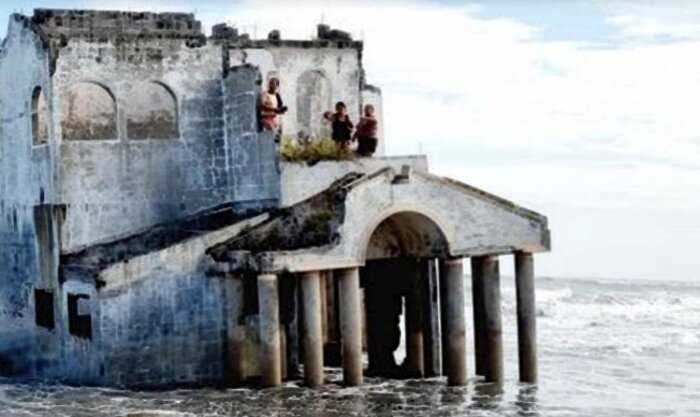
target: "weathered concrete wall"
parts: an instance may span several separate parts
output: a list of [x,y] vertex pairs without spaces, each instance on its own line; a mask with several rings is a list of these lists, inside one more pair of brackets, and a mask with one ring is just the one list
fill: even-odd
[[[94,277],[80,273],[59,284],[59,254],[135,232],[165,221],[228,202],[255,209],[279,203],[279,179],[271,137],[258,137],[255,121],[258,71],[250,66],[224,72],[221,46],[207,45],[199,37],[199,26],[187,16],[171,15],[58,12],[38,12],[33,18],[12,16],[7,38],[0,53],[0,301],[0,374],[62,378],[75,383],[102,383],[105,379],[99,294],[95,290]],[[48,329],[35,324],[35,289],[43,290],[42,317],[53,324]],[[134,287],[132,298],[144,301],[144,315],[155,287]],[[180,276],[183,288],[202,286],[192,274]],[[144,318],[135,316],[120,321],[136,324]],[[93,331],[78,335],[80,325]],[[156,306],[157,311],[170,311],[167,306]],[[143,23],[143,30],[130,31]]]
[[53,159],[54,143],[33,146],[32,111],[33,94],[37,86],[48,92],[51,88],[47,54],[40,39],[34,32],[29,21],[21,16],[12,15],[9,22],[8,34],[0,54],[0,112],[2,119],[0,126],[0,373],[34,375],[42,365],[36,360],[40,349],[53,350],[57,329],[53,331],[36,327],[34,315],[34,287],[56,290],[56,277],[49,264],[42,268],[41,260],[51,261],[54,249],[50,234],[35,222],[34,207],[55,201]]
[[[224,276],[208,274],[210,264],[206,249],[239,233],[244,229],[268,219],[265,214],[185,241],[161,250],[139,256],[126,262],[113,264],[91,275],[105,284],[96,295],[99,314],[95,319],[95,339],[100,342],[93,344],[93,360],[99,360],[104,370],[99,383],[112,386],[145,387],[160,387],[170,385],[222,383],[227,369],[225,363],[227,318],[229,313],[238,309],[233,300],[225,296]],[[65,265],[65,275],[69,283],[81,281],[84,270],[92,269],[86,265]]]
[[[67,206],[67,216],[62,235],[64,251],[71,251],[98,241],[107,240],[232,199],[225,172],[227,163],[224,151],[221,78],[220,51],[216,48],[189,48],[178,40],[151,41],[150,45],[93,43],[74,38],[61,51],[54,78],[55,107],[60,109],[68,104],[68,95],[73,87],[84,80],[93,80],[106,88],[116,100],[117,118],[117,136],[111,140],[72,141],[63,136],[60,120],[56,125],[60,143],[61,195]],[[178,98],[181,111],[181,136],[165,140],[145,140],[131,141],[127,139],[126,113],[131,104],[131,97],[143,80],[156,80],[168,86]]]
[[358,123],[362,98],[360,90],[361,75],[362,71],[359,50],[352,48],[325,47],[309,48],[269,45],[264,49],[232,49],[229,53],[231,66],[248,63],[259,67],[264,80],[263,87],[270,77],[278,77],[281,82],[280,93],[285,104],[290,109],[282,118],[283,130],[284,134],[296,137],[300,131],[316,137],[329,137],[330,133],[326,123],[322,121],[323,111],[333,111],[335,102],[342,101],[347,105],[351,121]]
[[224,81],[224,116],[226,128],[225,134],[227,145],[226,154],[229,161],[228,176],[234,203],[242,208],[259,207],[277,207],[280,199],[280,174],[278,168],[278,155],[273,134],[269,132],[257,132],[258,124],[256,111],[259,91],[257,85],[261,74],[253,67],[241,66],[230,69]]
[[282,180],[282,206],[290,206],[323,191],[335,181],[351,172],[369,174],[373,173],[387,167],[392,167],[399,173],[404,165],[416,171],[428,172],[427,158],[422,155],[410,156],[374,158],[360,158],[350,161],[337,161],[321,162],[311,166],[305,164],[285,162],[281,164]]
[[[265,138],[258,138],[255,114],[256,74],[256,69],[248,67],[229,72],[224,80],[221,48],[213,45],[191,47],[181,40],[157,39],[96,43],[76,38],[60,51],[54,78],[54,107],[63,110],[71,106],[70,93],[86,79],[104,92],[101,100],[111,95],[116,103],[116,136],[107,140],[100,130],[87,128],[79,136],[99,135],[91,140],[73,140],[66,136],[65,123],[55,117],[54,124],[60,144],[61,199],[67,206],[67,215],[62,235],[63,251],[73,251],[96,242],[108,240],[224,203],[242,200],[247,204],[258,202],[262,205],[270,204],[275,192],[259,193],[263,180],[275,186],[275,172],[257,165],[263,158],[265,168],[274,165],[274,153]],[[239,101],[246,93],[249,100]]]
[[119,292],[107,290],[100,294],[101,312],[100,321],[106,385],[125,386],[157,386],[170,384],[209,383],[220,382],[224,377],[225,328],[227,307],[221,279],[198,273],[187,275],[173,268],[165,268],[144,279],[128,285]]
[[[8,34],[0,59],[0,109],[2,116],[0,127],[0,374],[65,378],[85,382],[94,381],[98,370],[87,342],[70,334],[67,313],[67,297],[69,293],[89,294],[95,290],[80,284],[60,286],[58,277],[59,231],[63,213],[55,184],[57,176],[55,162],[57,144],[53,137],[53,127],[49,122],[45,141],[36,140],[35,134],[42,134],[35,124],[43,119],[34,117],[40,109],[40,101],[35,100],[38,86],[46,98],[48,106],[43,115],[51,118],[54,113],[52,103],[52,80],[50,76],[48,52],[29,20],[20,16],[13,16],[10,20]],[[37,289],[47,291],[53,318],[51,328],[38,326],[36,316],[35,293]]]

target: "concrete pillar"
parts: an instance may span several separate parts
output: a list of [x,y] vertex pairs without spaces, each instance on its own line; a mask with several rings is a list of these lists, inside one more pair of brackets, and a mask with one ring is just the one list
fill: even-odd
[[515,256],[516,288],[518,331],[519,353],[519,363],[520,381],[528,383],[536,383],[538,378],[537,359],[536,328],[536,311],[534,277],[534,266],[533,257],[531,253],[518,252]]
[[484,345],[486,337],[484,318],[484,307],[483,284],[484,277],[483,272],[483,257],[471,257],[472,293],[472,303],[473,309],[474,331],[475,357],[475,364],[476,374],[484,377],[486,368],[487,354]]
[[439,307],[440,311],[440,331],[441,357],[442,371],[441,375],[447,375],[447,369],[449,360],[447,347],[448,343],[447,314],[447,301],[448,297],[447,282],[447,270],[446,261],[442,259],[438,259],[438,273],[439,295],[440,303]]
[[445,348],[447,361],[445,371],[447,375],[449,385],[465,385],[467,382],[465,304],[465,280],[463,272],[463,264],[461,259],[444,261],[445,271],[446,297],[445,301],[446,307],[446,318],[447,344]]
[[435,259],[428,259],[421,262],[421,270],[423,275],[423,284],[422,282],[423,293],[422,297],[424,304],[423,303],[424,343],[424,366],[425,376],[430,377],[442,375],[442,359],[440,309],[439,286],[439,280],[437,270],[437,264]]
[[279,300],[277,276],[272,274],[258,275],[259,322],[260,338],[261,345],[260,350],[261,386],[265,387],[273,387],[281,385],[282,379],[282,371],[280,341],[279,310]]
[[487,358],[485,372],[485,380],[488,382],[503,383],[503,354],[502,333],[501,310],[500,277],[499,264],[498,257],[488,256],[483,258],[481,266],[482,270],[483,280],[484,321],[486,338],[483,346],[486,351]]
[[342,359],[344,383],[348,386],[356,386],[362,384],[363,378],[362,349],[362,319],[360,297],[359,269],[355,268],[339,270],[338,272],[340,300],[340,319],[342,350]]
[[415,378],[422,378],[424,374],[424,328],[422,318],[422,300],[420,263],[415,262],[412,258],[403,262],[409,263],[401,270],[406,270],[411,280],[408,293],[405,304],[406,313],[405,320],[406,350],[406,355],[405,368],[409,376]]
[[224,282],[225,294],[228,307],[227,320],[227,359],[229,376],[228,381],[231,385],[236,386],[240,385],[246,380],[244,348],[246,332],[246,327],[242,322],[244,307],[244,288],[243,277],[238,275],[228,275]]
[[301,283],[303,302],[303,341],[304,361],[305,383],[312,388],[323,384],[324,380],[323,369],[323,334],[321,314],[322,314],[321,279],[319,272],[311,272],[301,275]]

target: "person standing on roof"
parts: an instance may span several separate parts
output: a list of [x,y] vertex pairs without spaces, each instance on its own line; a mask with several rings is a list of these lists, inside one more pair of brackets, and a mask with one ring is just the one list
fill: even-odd
[[357,129],[355,134],[355,138],[358,142],[357,154],[363,157],[371,157],[376,152],[378,141],[377,137],[378,125],[377,119],[374,117],[375,109],[373,105],[369,104],[364,107],[364,116],[361,117],[357,125]]
[[262,93],[260,103],[260,120],[262,130],[269,131],[275,133],[276,140],[278,140],[282,134],[280,116],[286,113],[288,109],[283,103],[280,93],[279,94],[280,83],[279,79],[274,77],[269,80],[267,90]]
[[333,140],[341,150],[347,150],[352,140],[352,135],[354,126],[347,113],[347,107],[343,101],[337,103],[335,107],[336,111],[335,113],[327,112],[323,115],[325,119],[331,122],[332,130],[332,138]]

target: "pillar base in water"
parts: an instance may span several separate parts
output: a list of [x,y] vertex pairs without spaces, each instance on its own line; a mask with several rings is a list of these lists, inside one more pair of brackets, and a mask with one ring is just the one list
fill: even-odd
[[343,362],[343,377],[345,386],[356,386],[362,384],[363,380],[362,347],[362,321],[359,279],[359,270],[355,268],[338,271],[338,276],[340,288],[340,315]]
[[445,304],[447,340],[446,353],[446,362],[444,371],[447,375],[448,385],[457,386],[467,384],[465,306],[465,279],[463,273],[463,264],[461,259],[444,261],[446,293]]
[[262,387],[275,387],[281,385],[282,379],[281,346],[280,337],[279,314],[279,305],[278,284],[276,275],[265,274],[258,277],[258,292],[260,316],[259,329],[260,327],[260,355],[261,375],[260,382]]
[[303,326],[304,330],[303,344],[304,352],[304,364],[305,382],[307,386],[314,387],[318,386],[324,383],[323,366],[323,340],[321,314],[321,293],[320,285],[321,281],[319,272],[310,272],[302,275],[301,280],[304,314]]

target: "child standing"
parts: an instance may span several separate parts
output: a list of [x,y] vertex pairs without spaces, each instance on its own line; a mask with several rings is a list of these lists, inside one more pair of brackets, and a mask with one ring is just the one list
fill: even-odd
[[375,109],[373,105],[368,104],[364,108],[364,115],[358,123],[355,137],[358,141],[358,146],[357,153],[363,157],[371,157],[375,152],[377,147],[378,141],[377,137],[378,123],[375,117],[374,118]]
[[335,113],[327,112],[324,114],[324,118],[332,123],[332,139],[335,141],[339,148],[345,150],[349,148],[349,145],[352,140],[352,133],[354,126],[347,113],[347,108],[344,102],[338,102],[335,107],[336,111]]
[[259,111],[260,115],[261,129],[275,133],[277,140],[281,134],[281,130],[280,115],[287,113],[287,108],[283,103],[279,92],[280,82],[278,78],[271,78],[268,83],[268,89],[262,93],[260,100],[260,107]]

